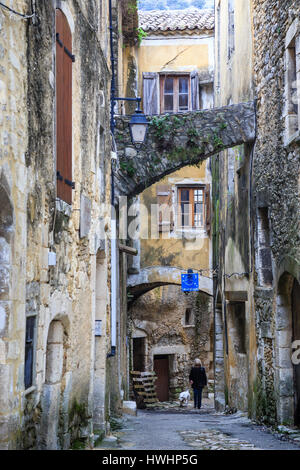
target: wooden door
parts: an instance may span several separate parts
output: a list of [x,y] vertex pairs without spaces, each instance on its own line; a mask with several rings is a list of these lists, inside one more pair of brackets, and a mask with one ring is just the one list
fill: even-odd
[[[294,282],[292,293],[292,300],[293,322],[293,341],[300,340],[300,286],[296,279]],[[292,366],[294,367],[294,385],[295,407],[295,424],[300,427],[300,364]]]
[[64,14],[60,9],[56,9],[56,155],[57,159],[56,164],[57,168],[57,197],[72,205],[72,110],[72,61],[74,60],[72,54],[72,36],[67,19]]
[[169,400],[169,360],[168,356],[154,356],[154,370],[156,374],[157,378],[156,383],[156,391],[158,400],[162,402]]

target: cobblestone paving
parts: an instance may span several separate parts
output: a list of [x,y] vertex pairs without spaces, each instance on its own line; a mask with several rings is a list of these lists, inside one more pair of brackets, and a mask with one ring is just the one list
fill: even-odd
[[196,449],[201,450],[260,450],[248,442],[239,440],[215,430],[204,430],[200,432],[188,431],[179,432],[184,441],[189,445]]
[[123,450],[193,450],[197,451],[206,450],[300,450],[299,442],[295,441],[299,436],[299,430],[287,428],[283,426],[276,430],[272,430],[257,425],[248,419],[246,415],[240,412],[228,415],[215,412],[210,399],[204,399],[201,410],[194,409],[192,401],[186,406],[180,407],[178,402],[157,404],[154,410],[138,410],[137,416],[125,415],[120,422],[120,429],[116,430],[101,443],[94,450],[118,449]]

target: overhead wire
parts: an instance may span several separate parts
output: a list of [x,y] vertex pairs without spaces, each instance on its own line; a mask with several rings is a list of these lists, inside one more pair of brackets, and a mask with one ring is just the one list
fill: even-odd
[[11,8],[2,2],[0,0],[0,7],[8,11],[9,12],[14,14],[22,18],[23,19],[30,19],[36,16],[36,14],[34,11],[31,15],[27,15],[19,12]]

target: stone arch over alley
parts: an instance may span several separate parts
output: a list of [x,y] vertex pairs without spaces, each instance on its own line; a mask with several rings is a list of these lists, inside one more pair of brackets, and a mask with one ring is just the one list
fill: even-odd
[[[152,266],[150,267],[142,268],[138,274],[129,275],[127,281],[127,285],[129,292],[133,297],[132,301],[135,300],[147,292],[158,287],[168,285],[174,285],[181,286],[181,274],[186,273],[186,270],[170,266]],[[213,295],[213,286],[212,279],[206,276],[199,275],[199,290],[202,292],[211,296]]]
[[[180,289],[182,269],[176,267],[155,265],[141,268],[138,273],[129,275],[127,285],[130,297],[129,304],[129,314],[132,320],[132,356],[138,359],[130,367],[139,365],[147,370],[155,370],[159,376],[163,372],[164,392],[161,398],[176,396],[176,391],[185,389],[188,384],[188,371],[194,358],[201,355],[210,378],[214,383],[214,374],[213,301],[213,281],[208,277],[200,275],[199,292],[190,296],[190,302]],[[192,113],[154,116],[149,122],[148,134],[144,146],[138,150],[134,148],[130,138],[128,117],[117,118],[116,134],[119,162],[115,172],[115,195],[133,197],[168,175],[186,166],[198,165],[211,156],[224,150],[238,145],[254,143],[255,137],[255,102],[251,102]],[[221,408],[224,401],[223,395],[220,389],[218,398]],[[171,292],[172,299],[167,300]]]
[[204,276],[199,276],[199,292],[192,292],[187,295],[181,291],[181,274],[186,272],[186,270],[170,266],[154,266],[140,269],[140,273],[129,276],[127,284],[129,293],[132,297],[129,306],[129,311],[131,338],[132,361],[131,368],[135,370],[155,371],[157,378],[157,393],[160,401],[166,401],[175,399],[180,391],[185,390],[188,385],[188,379],[190,368],[195,357],[200,357],[207,370],[209,380],[213,383],[214,374],[213,367],[213,318],[211,314],[213,307],[212,297],[213,293],[212,280]]

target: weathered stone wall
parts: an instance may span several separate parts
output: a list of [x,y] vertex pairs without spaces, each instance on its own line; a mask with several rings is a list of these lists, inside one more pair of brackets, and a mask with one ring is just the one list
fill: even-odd
[[149,118],[149,129],[145,144],[137,151],[132,144],[129,129],[129,118],[121,117],[117,119],[116,128],[116,141],[118,146],[119,160],[119,166],[116,172],[116,187],[117,193],[133,196],[139,193],[147,187],[161,179],[165,176],[184,166],[196,164],[206,159],[224,149],[244,143],[253,142],[255,138],[255,111],[253,102],[248,102],[221,108],[176,115],[165,115]]
[[[291,288],[293,279],[299,279],[299,144],[297,139],[287,144],[286,113],[286,81],[288,77],[285,57],[286,37],[290,27],[299,15],[299,6],[297,1],[274,1],[235,2],[235,48],[229,58],[227,48],[228,25],[226,11],[228,7],[228,0],[216,1],[217,68],[215,97],[219,106],[256,97],[256,141],[253,148],[239,147],[213,159],[214,206],[215,210],[214,227],[215,266],[220,266],[216,295],[221,308],[222,304],[223,344],[225,371],[225,397],[229,406],[241,408],[248,406],[249,416],[271,423],[280,422],[293,422],[293,403],[294,397],[293,368],[291,362]],[[242,357],[235,339],[234,319],[231,312],[236,302],[245,302],[246,348]],[[240,387],[245,389],[248,403],[239,399],[239,388],[234,381],[238,381]],[[244,375],[237,373],[243,361],[248,373],[248,387]],[[264,269],[268,271],[268,278],[264,280],[261,274]],[[247,66],[242,66],[245,56],[249,58]],[[299,69],[299,56],[296,61]],[[253,38],[251,30],[253,22]]]
[[[110,161],[109,90],[110,72],[100,43],[102,36],[99,2],[57,1],[36,3],[37,21],[20,20],[0,9],[0,93],[1,105],[0,196],[0,325],[1,329],[0,350],[1,395],[0,404],[0,448],[67,448],[77,440],[90,439],[92,431],[94,368],[94,320],[99,317],[97,308],[101,307],[100,316],[105,326],[102,356],[110,352],[110,300],[106,290],[110,288],[109,275],[110,251],[109,237],[110,223]],[[61,8],[67,18],[72,33],[75,61],[72,67],[73,75],[73,180],[75,184],[71,206],[56,198],[55,85],[55,8]],[[25,325],[27,316],[36,316],[34,349],[33,386],[24,391],[24,365]],[[98,250],[106,260],[102,271],[103,297],[99,304],[96,298],[96,257]],[[31,2],[16,1],[13,7],[19,11],[30,12]],[[61,326],[58,338],[53,340],[51,331],[58,322]],[[56,253],[56,264],[49,267],[48,256],[49,251]],[[103,428],[110,415],[109,409],[102,423]],[[109,206],[100,206],[101,201]],[[57,371],[55,364],[62,366]],[[109,389],[107,402],[109,407]],[[116,373],[114,379],[118,383]]]
[[[1,108],[0,125],[0,278],[0,449],[11,449],[20,439],[19,431],[21,424],[20,410],[23,406],[21,393],[23,388],[23,362],[25,341],[24,337],[25,319],[26,240],[26,224],[27,210],[26,206],[27,192],[27,170],[25,164],[25,158],[28,139],[27,124],[28,114],[26,98],[27,87],[26,34],[26,21],[18,21],[15,16],[5,13],[0,9],[0,104]],[[13,4],[17,10],[27,12],[28,2],[19,0]]]
[[[215,311],[216,331],[215,365],[216,369],[216,406],[222,408],[226,405],[234,409],[238,408],[246,410],[253,401],[252,396],[256,374],[256,365],[255,361],[256,349],[255,313],[251,283],[252,269],[250,243],[252,230],[251,223],[251,203],[252,193],[251,170],[252,144],[248,145],[239,145],[227,150],[212,158],[213,202],[214,213],[213,224],[214,268],[218,268],[218,275],[215,279],[215,301],[218,306]],[[242,0],[234,3],[234,17],[229,14],[233,4],[227,0],[216,0],[215,5],[215,21],[216,25],[215,40],[215,56],[216,60],[215,79],[215,103],[219,106],[251,100],[255,98],[253,83],[252,7],[250,0]],[[243,313],[239,318],[240,326],[234,319],[235,302],[240,302]],[[242,349],[239,341],[245,343]]]
[[[273,268],[273,283],[270,289],[260,287],[256,277],[256,286],[257,338],[261,348],[258,363],[260,374],[260,397],[257,414],[260,418],[273,422],[277,420],[293,421],[289,407],[284,405],[285,399],[279,391],[280,381],[288,386],[290,379],[289,374],[284,376],[284,364],[278,361],[276,352],[279,345],[277,328],[280,308],[277,299],[280,276],[286,271],[299,280],[300,246],[299,224],[300,220],[299,193],[299,184],[300,156],[299,143],[295,142],[285,146],[285,84],[286,78],[285,41],[288,30],[294,20],[299,17],[300,7],[298,1],[288,0],[283,2],[275,1],[253,2],[254,12],[254,74],[257,97],[257,138],[254,158],[255,210],[264,207],[268,208]],[[282,324],[288,320],[283,318],[279,319]],[[257,227],[257,213],[254,213],[255,221]],[[287,343],[286,348],[292,348]]]

